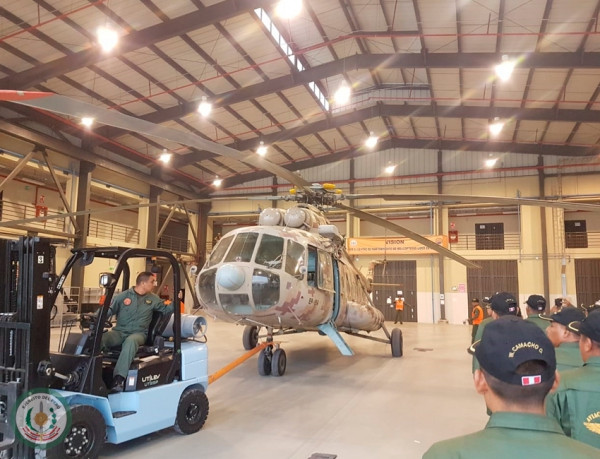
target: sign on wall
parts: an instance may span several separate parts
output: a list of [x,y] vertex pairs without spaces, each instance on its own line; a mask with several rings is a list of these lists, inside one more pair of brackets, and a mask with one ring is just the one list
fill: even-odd
[[[347,241],[347,250],[350,255],[378,255],[389,254],[404,255],[427,254],[433,254],[438,253],[433,250],[409,238],[397,237],[389,237],[385,238],[349,238]],[[448,248],[448,237],[444,235],[434,235],[432,236],[424,236],[429,240],[445,248]]]

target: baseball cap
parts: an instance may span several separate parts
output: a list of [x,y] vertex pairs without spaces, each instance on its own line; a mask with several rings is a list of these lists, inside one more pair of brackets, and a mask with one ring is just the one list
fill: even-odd
[[491,309],[502,315],[509,314],[516,314],[517,308],[517,301],[511,293],[505,292],[500,292],[493,295],[490,299]]
[[533,294],[535,295],[530,295],[526,302],[525,303],[531,308],[536,310],[541,311],[545,310],[546,305],[546,301],[544,297],[540,295],[537,295]]
[[542,319],[559,323],[567,327],[571,322],[582,321],[585,317],[584,312],[579,309],[571,306],[562,308],[560,312],[550,315],[551,316],[539,315]]
[[472,302],[479,303],[479,299],[478,298],[474,298],[470,301]]
[[588,314],[596,310],[600,309],[600,300],[597,300],[595,303],[584,308],[587,310]]
[[[477,341],[469,348],[469,352],[474,354],[482,369],[499,380],[512,385],[528,386],[535,385],[551,380],[554,376],[556,368],[556,360],[554,347],[542,329],[532,322],[526,321],[514,316],[505,316],[492,321],[485,327],[481,340]],[[546,363],[546,367],[541,374],[518,374],[517,370],[520,365],[529,361],[541,361]]]
[[597,310],[592,312],[583,320],[570,323],[568,326],[569,329],[579,334],[582,334],[597,342],[600,342],[600,311]]

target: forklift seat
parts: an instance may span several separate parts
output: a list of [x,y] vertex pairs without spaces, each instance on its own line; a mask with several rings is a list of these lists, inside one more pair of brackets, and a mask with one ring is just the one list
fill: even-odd
[[147,338],[145,344],[147,346],[154,346],[157,337],[161,337],[167,326],[171,318],[172,312],[163,313],[159,311],[154,311],[148,330]]

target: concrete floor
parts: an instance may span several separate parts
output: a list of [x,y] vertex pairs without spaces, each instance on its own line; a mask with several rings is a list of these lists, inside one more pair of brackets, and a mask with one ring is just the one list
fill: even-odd
[[[342,357],[328,338],[311,333],[281,337],[282,345],[289,361],[284,377],[259,377],[256,356],[211,385],[207,393],[210,403],[210,412],[204,428],[196,434],[183,436],[168,429],[119,445],[106,445],[101,458],[161,458],[170,457],[181,459],[203,457],[218,458],[305,459],[316,453],[335,455],[339,458],[420,458],[432,442],[481,429],[487,421],[484,404],[472,387],[471,360],[466,351],[470,338],[469,327],[456,325],[410,324],[402,325],[404,337],[404,357],[392,359],[389,345],[350,336],[346,338],[356,355],[352,357]],[[209,320],[209,369],[212,373],[244,353],[241,343],[242,327]]]
[[[404,338],[404,357],[392,358],[390,345],[346,335],[344,337],[356,354],[351,357],[343,357],[330,340],[315,333],[284,336],[279,340],[287,355],[287,370],[283,377],[258,376],[256,355],[208,387],[210,413],[202,431],[186,437],[168,429],[118,445],[105,444],[101,458],[186,458],[209,457],[213,459],[306,459],[319,453],[342,459],[377,458],[420,458],[433,442],[479,430],[488,422],[483,400],[472,388],[471,359],[466,350],[470,342],[470,327],[463,325],[434,325],[409,323],[401,326]],[[241,343],[242,327],[208,320],[209,370],[212,374],[245,352]],[[58,330],[53,328],[53,342],[58,336]],[[387,326],[390,331],[395,326],[388,321]],[[375,336],[384,337],[380,330]]]

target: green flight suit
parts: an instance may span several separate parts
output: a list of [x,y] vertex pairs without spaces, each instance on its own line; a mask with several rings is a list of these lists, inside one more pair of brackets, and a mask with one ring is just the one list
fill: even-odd
[[492,414],[484,430],[467,435],[435,443],[424,455],[423,459],[453,458],[470,459],[496,459],[519,458],[535,459],[560,458],[599,458],[598,450],[568,437],[564,434],[555,419],[540,415],[525,413],[503,412],[497,412]]
[[526,320],[527,320],[534,323],[540,327],[541,329],[545,331],[548,327],[552,321],[541,319],[539,314],[533,314],[535,315],[528,316]]
[[[483,332],[487,324],[494,320],[492,317],[487,317],[480,323],[473,341],[474,342],[480,341],[483,334]],[[472,372],[474,373],[476,369],[479,369],[479,363],[474,355],[472,358]]]
[[[565,371],[561,375],[560,385],[556,392],[549,394],[546,400],[546,410],[548,415],[557,419],[566,435],[600,449],[600,357],[591,357],[581,368]],[[600,458],[600,450],[598,454]]]
[[583,361],[579,349],[579,342],[565,342],[555,349],[556,355],[557,369],[560,373],[566,370],[569,370],[583,366]]
[[115,296],[112,301],[109,311],[110,316],[117,315],[117,325],[110,331],[102,335],[101,346],[104,350],[117,346],[122,346],[114,371],[114,376],[119,375],[126,378],[130,365],[140,345],[143,345],[146,340],[149,326],[152,319],[153,311],[157,310],[164,313],[173,311],[173,305],[165,305],[162,299],[152,293],[141,296],[135,292],[133,287]]

